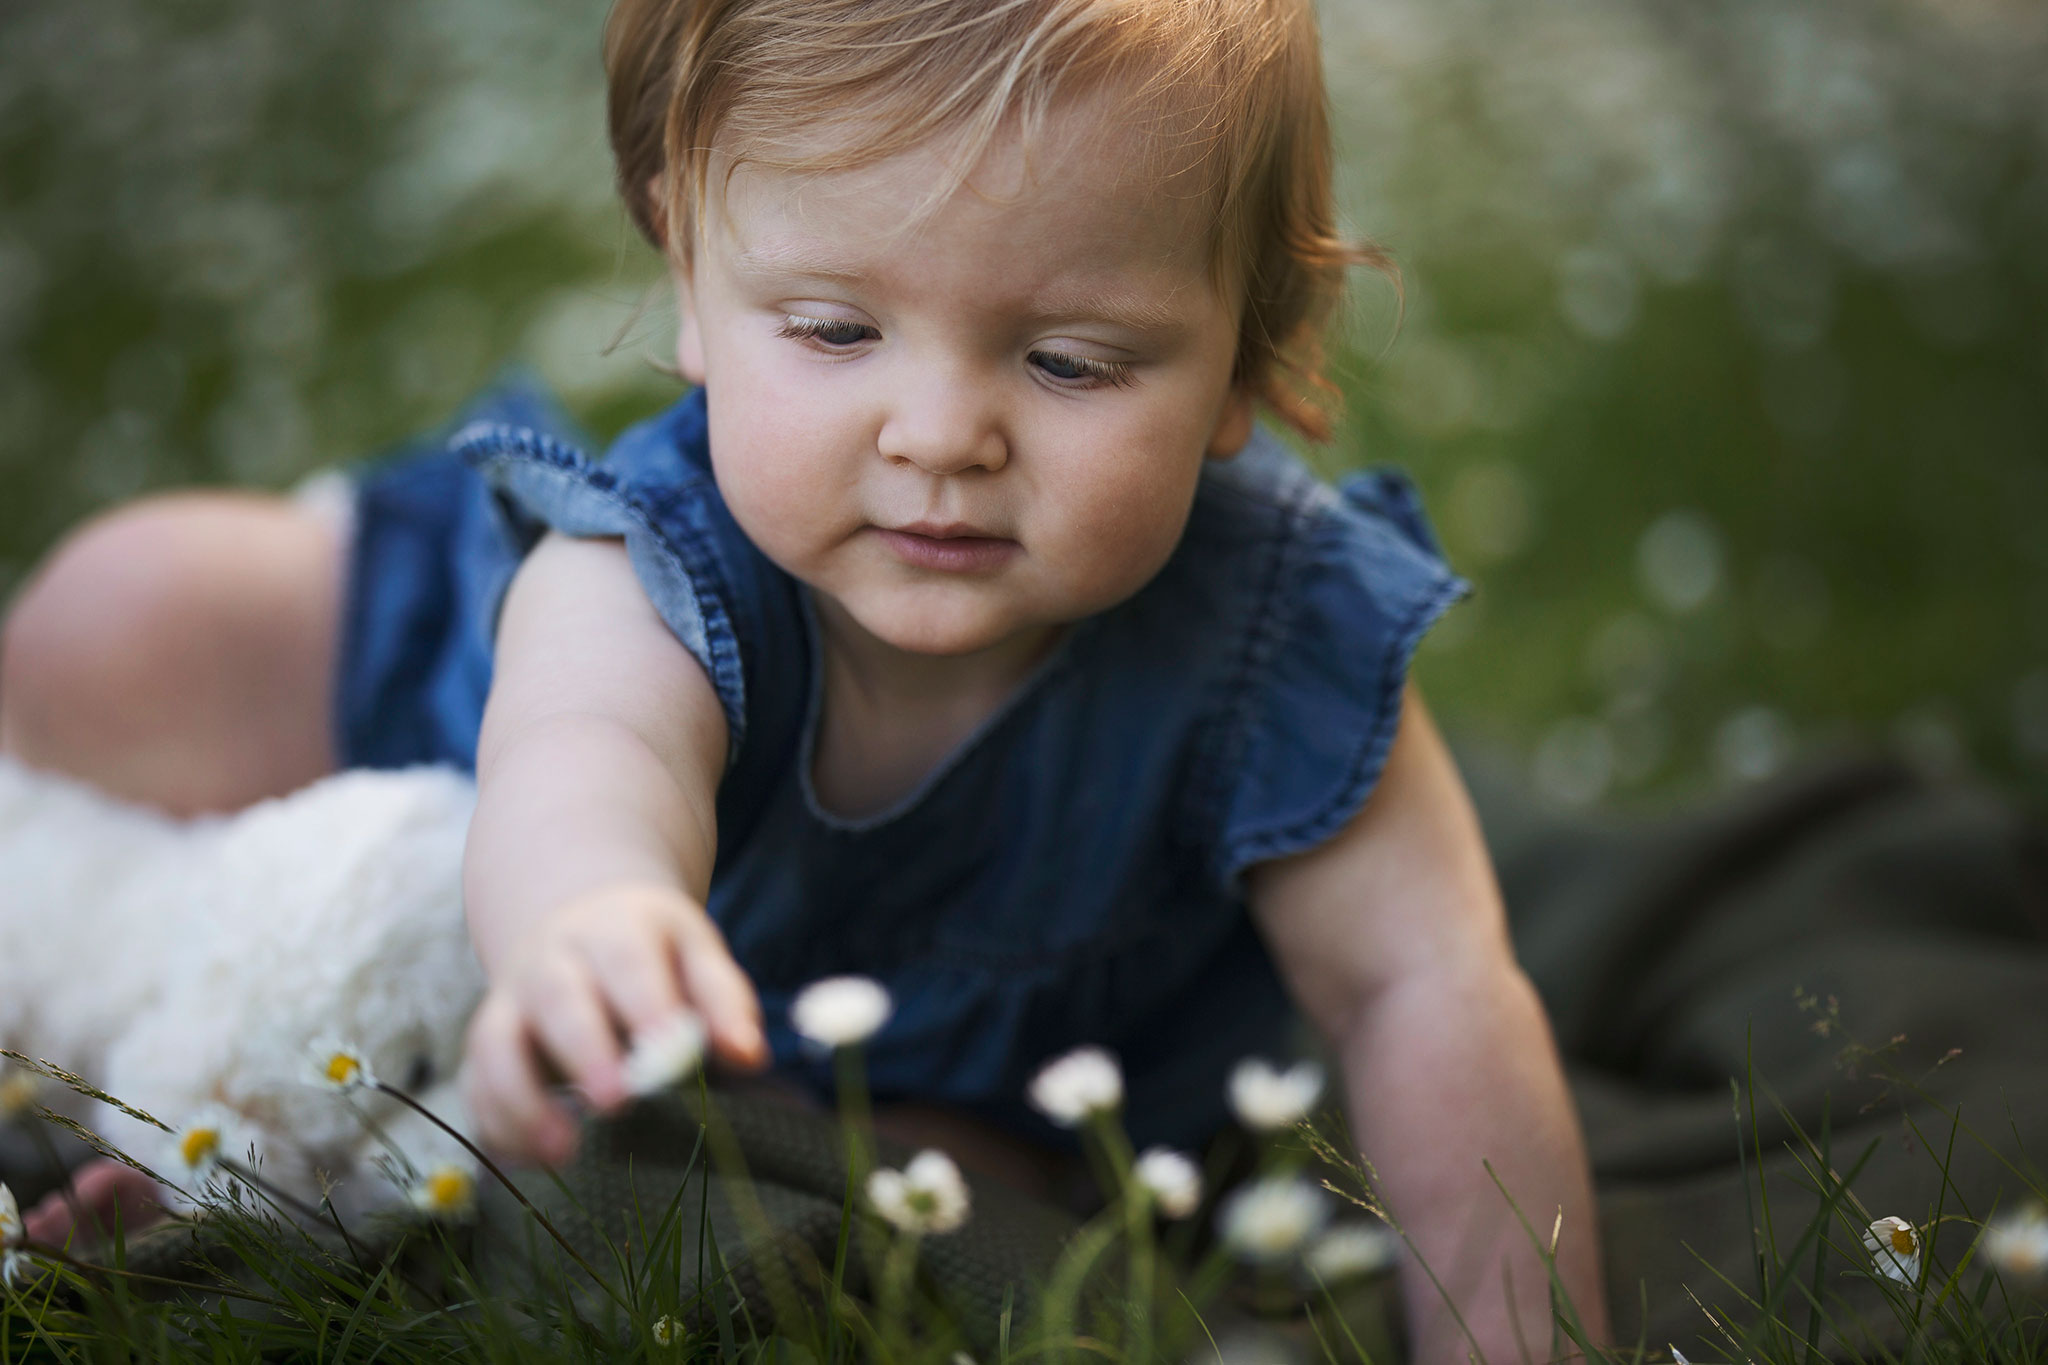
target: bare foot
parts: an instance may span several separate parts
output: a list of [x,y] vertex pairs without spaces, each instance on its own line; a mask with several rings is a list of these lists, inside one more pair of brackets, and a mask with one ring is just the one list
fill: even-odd
[[87,1161],[74,1174],[71,1192],[55,1191],[44,1197],[26,1216],[24,1224],[28,1238],[45,1245],[61,1247],[74,1240],[80,1241],[110,1236],[117,1217],[124,1232],[131,1234],[162,1219],[166,1211],[157,1182],[119,1162],[104,1158]]

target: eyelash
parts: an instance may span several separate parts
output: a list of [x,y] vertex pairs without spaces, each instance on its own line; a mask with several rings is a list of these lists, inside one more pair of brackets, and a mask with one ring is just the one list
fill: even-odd
[[[1033,361],[1048,360],[1061,363],[1080,372],[1070,377],[1047,373],[1047,378],[1056,385],[1070,388],[1127,387],[1134,382],[1131,365],[1124,362],[1098,360],[1060,351],[1032,350],[1027,357]],[[776,334],[784,339],[813,341],[832,349],[845,348],[879,336],[871,326],[840,319],[825,319],[789,314]],[[843,329],[854,332],[854,336],[833,336]]]

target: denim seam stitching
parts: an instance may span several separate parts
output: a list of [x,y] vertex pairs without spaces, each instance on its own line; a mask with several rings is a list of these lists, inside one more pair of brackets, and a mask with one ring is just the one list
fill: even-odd
[[[1284,589],[1306,552],[1310,537],[1305,533],[1313,511],[1312,489],[1294,488],[1282,499],[1250,499],[1274,510],[1279,517],[1267,548],[1266,570],[1258,586],[1237,663],[1222,689],[1210,722],[1202,727],[1208,736],[1199,759],[1200,775],[1193,787],[1199,794],[1200,820],[1214,842],[1222,845],[1231,803],[1229,779],[1250,747],[1251,734],[1261,709],[1254,701],[1258,683],[1292,627],[1291,614],[1276,609],[1285,598]],[[1230,864],[1224,858],[1220,884],[1230,884]]]
[[1418,598],[1389,637],[1376,662],[1380,685],[1375,722],[1334,795],[1310,815],[1270,829],[1240,834],[1227,847],[1229,873],[1234,876],[1253,863],[1312,847],[1340,829],[1376,785],[1401,714],[1401,692],[1407,677],[1407,664],[1424,633],[1442,612],[1466,594],[1468,585],[1454,574],[1443,570],[1433,590]]
[[[529,467],[565,486],[591,490],[614,501],[648,536],[657,551],[667,557],[690,586],[703,625],[712,678],[729,726],[727,770],[735,763],[746,732],[744,668],[730,616],[718,593],[731,593],[730,583],[705,547],[696,543],[687,550],[664,532],[642,500],[609,471],[551,437],[528,428],[486,422],[467,425],[450,439],[450,449],[479,469],[488,458],[509,457],[526,460]],[[703,579],[709,579],[720,592],[706,595],[695,587]],[[727,677],[732,685],[732,700],[717,683]],[[700,487],[701,479],[695,477],[675,491]],[[703,540],[701,532],[692,525],[692,542]]]

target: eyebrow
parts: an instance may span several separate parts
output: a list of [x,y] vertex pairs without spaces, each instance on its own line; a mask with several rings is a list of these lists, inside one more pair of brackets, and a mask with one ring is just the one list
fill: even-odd
[[839,281],[866,279],[867,273],[852,261],[819,251],[807,244],[770,244],[742,247],[733,256],[733,268],[740,273],[757,276],[778,275],[794,275]]
[[1032,313],[1041,321],[1100,321],[1135,332],[1150,333],[1175,331],[1186,325],[1183,313],[1169,304],[1146,296],[1122,292],[1060,290],[1033,301]]

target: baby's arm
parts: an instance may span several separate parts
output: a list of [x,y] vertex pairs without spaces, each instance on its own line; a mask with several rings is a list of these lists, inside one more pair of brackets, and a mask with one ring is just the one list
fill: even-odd
[[619,1033],[643,1034],[688,1004],[707,1019],[714,1051],[742,1065],[759,1066],[767,1054],[753,991],[703,908],[716,847],[715,798],[726,757],[727,731],[720,703],[704,671],[655,613],[618,542],[550,536],[528,557],[509,590],[498,628],[494,679],[479,740],[477,806],[465,854],[465,898],[472,937],[490,983],[468,1038],[467,1096],[482,1139],[507,1155],[559,1162],[574,1148],[574,1119],[544,1088],[550,1065],[602,1110],[625,1099]]
[[[1559,1207],[1564,1211],[1557,1270],[1588,1331],[1600,1342],[1607,1334],[1595,1212],[1583,1143],[1542,1005],[1513,957],[1500,897],[1469,799],[1419,696],[1411,689],[1379,786],[1362,812],[1331,842],[1300,856],[1258,866],[1249,881],[1254,911],[1294,997],[1337,1049],[1361,1146],[1385,1181],[1387,1199],[1490,1360],[1523,1360],[1517,1329],[1536,1359],[1547,1359],[1551,1338],[1548,1279],[1532,1242],[1481,1165],[1487,1160],[1538,1234],[1547,1240]],[[1409,1265],[1402,1282],[1418,1362],[1463,1362],[1469,1346],[1428,1277]]]

